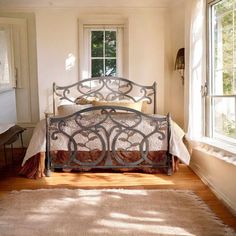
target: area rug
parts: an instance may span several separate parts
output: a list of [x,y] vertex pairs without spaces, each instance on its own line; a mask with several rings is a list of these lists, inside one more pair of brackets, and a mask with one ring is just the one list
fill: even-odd
[[123,190],[125,189],[93,190],[45,189],[39,190],[30,190],[14,191],[0,199],[0,235],[15,235],[19,236],[38,235],[77,235],[81,236],[88,235],[113,235],[140,235],[144,236],[153,235],[204,235],[208,236],[213,235],[235,235],[234,231],[222,223],[211,211],[204,202],[197,197],[192,191],[166,190]]

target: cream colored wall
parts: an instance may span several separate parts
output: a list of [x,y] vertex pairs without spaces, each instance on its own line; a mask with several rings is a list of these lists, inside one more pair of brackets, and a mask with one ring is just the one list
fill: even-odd
[[[78,37],[77,26],[77,18],[73,11],[54,11],[40,10],[36,12],[36,21],[37,43],[38,69],[39,104],[40,106],[40,117],[43,118],[45,111],[49,112],[52,111],[52,87],[53,81],[60,85],[67,85],[76,82],[78,79],[78,59],[77,54],[78,48],[77,35]],[[75,66],[69,71],[66,71],[65,66],[65,62],[67,58],[71,52],[76,58]]]
[[[38,80],[40,108],[40,115],[42,119],[44,111],[51,110],[51,96],[52,83],[55,82],[62,86],[79,80],[79,74],[78,67],[80,58],[78,56],[78,21],[81,17],[93,15],[117,16],[122,17],[127,20],[128,30],[128,46],[129,50],[126,62],[129,66],[128,78],[142,84],[151,84],[157,80],[157,109],[159,113],[164,113],[164,99],[165,95],[164,88],[164,57],[165,31],[164,27],[165,15],[165,10],[157,8],[152,9],[146,8],[127,8],[107,8],[103,9],[89,8],[78,9],[41,9],[35,10],[36,18],[37,40],[38,64]],[[71,52],[76,58],[75,66],[69,71],[65,71],[65,60]]]
[[192,155],[190,166],[196,173],[213,191],[217,196],[221,200],[226,203],[226,204],[230,209],[236,216],[236,190],[235,186],[236,172],[236,165],[230,164],[225,161],[221,160],[214,156],[209,154],[205,151],[194,149]]
[[[13,14],[17,15],[27,13],[35,13],[36,36],[38,84],[38,93],[31,93],[32,98],[39,96],[39,108],[40,118],[44,118],[44,112],[52,111],[52,83],[55,82],[60,85],[65,85],[70,84],[79,80],[79,67],[81,58],[79,56],[79,32],[78,28],[80,19],[88,18],[93,19],[93,16],[124,19],[126,33],[125,48],[128,48],[124,62],[127,66],[128,70],[126,70],[125,76],[138,83],[145,84],[152,84],[155,80],[157,83],[157,112],[163,114],[170,111],[166,102],[167,98],[166,93],[171,89],[166,89],[166,80],[170,77],[173,66],[166,67],[166,64],[170,64],[167,60],[174,60],[170,50],[170,57],[166,58],[166,48],[170,46],[175,40],[169,41],[166,32],[167,28],[171,32],[170,25],[166,23],[170,15],[170,8],[146,7],[124,8],[126,7],[102,8],[97,7],[85,8],[87,7],[79,8],[52,8],[48,7],[44,8],[29,8],[16,9],[12,8],[7,10],[1,9],[1,14]],[[65,62],[69,54],[73,54],[76,59],[74,67],[69,71],[65,69]],[[176,117],[171,110],[172,117]],[[176,104],[181,102],[175,99]],[[31,114],[33,117],[37,114]],[[178,104],[177,107],[182,106]]]
[[182,84],[182,80],[178,72],[174,70],[174,67],[176,56],[178,49],[185,47],[185,42],[184,38],[185,30],[185,26],[183,10],[185,6],[183,1],[183,3],[179,4],[174,7],[170,8],[171,9],[167,12],[166,19],[166,37],[165,37],[167,44],[165,50],[166,50],[165,57],[166,64],[165,65],[165,85],[166,91],[165,102],[165,106],[166,112],[170,112],[173,120],[180,125],[183,129],[184,125],[184,85]]
[[[163,114],[170,112],[175,120],[182,126],[181,109],[183,104],[180,96],[181,92],[181,81],[173,79],[173,63],[176,51],[179,46],[178,42],[182,40],[183,36],[182,28],[176,34],[172,33],[173,29],[182,27],[182,21],[178,19],[180,12],[176,15],[174,6],[171,10],[168,5],[168,8],[155,8],[143,7],[127,8],[123,7],[105,8],[94,7],[88,8],[52,8],[48,7],[44,8],[39,8],[11,9],[12,12],[34,12],[36,19],[37,62],[38,70],[38,84],[39,102],[40,118],[44,118],[44,112],[52,111],[52,83],[55,82],[60,85],[66,85],[75,82],[79,80],[79,70],[80,60],[78,47],[79,43],[78,21],[86,17],[91,19],[96,16],[124,19],[126,28],[125,30],[127,34],[124,48],[128,49],[126,53],[125,63],[128,68],[124,76],[138,83],[145,84],[152,84],[155,80],[157,83],[157,112]],[[70,70],[66,71],[65,66],[65,62],[69,54],[73,54],[76,59],[74,67]],[[174,90],[175,96],[165,96],[171,94]],[[179,12],[182,8],[177,6]],[[167,57],[167,50],[169,50],[169,54]]]

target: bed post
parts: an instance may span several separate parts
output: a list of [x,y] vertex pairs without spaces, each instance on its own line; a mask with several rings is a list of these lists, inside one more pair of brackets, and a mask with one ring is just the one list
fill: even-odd
[[46,114],[46,151],[45,168],[46,166],[45,173],[46,177],[50,177],[51,175],[51,166],[50,151],[50,140],[49,125],[49,114]]
[[154,100],[154,114],[156,114],[156,82],[154,82],[153,84],[154,94],[153,92]]
[[171,128],[171,118],[169,112],[167,115],[167,119],[168,131],[167,129],[168,135],[167,150],[167,175],[170,175],[168,176],[172,175],[173,171],[172,162],[172,157],[169,150],[170,144]]
[[56,84],[57,83],[53,82],[53,114],[55,117],[55,112],[56,108],[55,107],[55,90]]

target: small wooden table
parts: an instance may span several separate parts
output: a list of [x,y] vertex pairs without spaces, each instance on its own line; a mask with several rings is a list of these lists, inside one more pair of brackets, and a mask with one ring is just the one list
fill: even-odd
[[16,125],[4,132],[5,133],[0,134],[0,146],[3,145],[4,150],[5,164],[7,164],[6,146],[6,145],[10,145],[11,147],[12,161],[13,163],[13,143],[19,139],[20,136],[21,146],[23,148],[24,148],[23,143],[22,133],[27,129],[21,127],[17,125]]

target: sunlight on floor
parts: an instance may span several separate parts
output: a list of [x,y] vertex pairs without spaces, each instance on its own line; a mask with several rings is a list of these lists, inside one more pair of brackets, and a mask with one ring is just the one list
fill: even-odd
[[132,231],[140,231],[150,233],[160,234],[169,235],[180,235],[193,236],[193,234],[189,233],[185,230],[183,228],[170,226],[160,225],[152,224],[154,225],[148,224],[134,223],[130,223],[117,220],[107,220],[104,219],[96,221],[98,222],[96,223],[101,226],[115,228],[119,229],[119,231],[123,229],[129,230],[130,233],[132,233]]
[[54,180],[60,178],[60,184],[63,185],[63,178],[66,178],[66,183],[67,187],[72,186],[82,187],[86,186],[98,186],[98,180],[99,182],[99,186],[107,186],[111,185],[116,186],[138,186],[143,185],[145,186],[150,185],[150,181],[151,179],[152,185],[156,183],[159,185],[173,185],[175,184],[172,177],[167,175],[159,174],[150,174],[129,172],[121,173],[106,173],[108,172],[100,173],[89,173],[85,172],[83,173],[52,173],[52,177],[45,177],[42,181],[46,185],[50,186],[54,186],[58,185],[58,181]]
[[127,214],[117,213],[110,213],[111,218],[129,220],[127,219],[132,220],[139,221],[154,222],[161,222],[164,220],[159,218],[145,217],[137,217],[131,216]]

